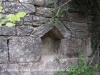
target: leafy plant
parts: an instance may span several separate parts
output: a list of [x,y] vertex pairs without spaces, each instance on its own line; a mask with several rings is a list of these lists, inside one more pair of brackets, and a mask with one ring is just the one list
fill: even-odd
[[56,72],[55,70],[54,75],[64,75],[64,72],[59,70],[57,71]]
[[85,62],[86,58],[83,56],[81,52],[78,53],[79,57],[79,63],[76,65],[71,66],[67,68],[66,67],[66,71],[70,74],[68,75],[96,75],[96,72],[98,68],[98,64],[97,63],[94,67],[92,64],[87,65]]
[[[4,26],[6,26],[10,27],[15,26],[15,22],[20,21],[21,21],[21,17],[22,18],[27,14],[24,12],[19,12],[15,14],[10,14],[6,16],[8,17],[4,18],[2,15],[1,13],[0,15],[0,20],[1,18],[0,26],[4,25],[2,24],[7,24]],[[3,9],[2,5],[1,7],[0,5],[0,14],[1,12],[2,14]]]
[[55,57],[54,61],[56,61],[59,65],[60,63],[60,57]]

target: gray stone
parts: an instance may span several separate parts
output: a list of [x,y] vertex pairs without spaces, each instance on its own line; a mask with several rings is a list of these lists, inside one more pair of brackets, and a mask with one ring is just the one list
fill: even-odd
[[44,25],[37,22],[33,22],[32,26],[37,27],[42,25]]
[[54,7],[54,0],[45,0],[46,6],[49,7]]
[[33,0],[19,0],[20,2],[25,3],[33,3],[35,1]]
[[41,39],[39,38],[25,37],[13,37],[9,42],[9,47],[10,61],[13,62],[32,62],[39,61],[39,60],[41,56],[42,48],[41,50],[42,46]]
[[33,70],[31,70],[32,64],[30,63],[20,63],[19,66],[19,75],[31,75],[31,71]]
[[77,22],[81,22],[82,24],[82,22],[86,23],[87,21],[87,17],[86,17],[79,13],[68,13],[69,17],[70,17],[70,21]]
[[17,29],[17,35],[20,36],[30,35],[32,31],[34,31],[33,27],[31,26],[18,26]]
[[34,5],[43,6],[45,2],[44,0],[34,0]]
[[85,38],[89,36],[88,29],[88,25],[86,23],[82,23],[72,22],[64,22],[66,26],[71,32],[71,36],[73,37],[80,38],[84,38],[85,36]]
[[7,39],[4,37],[0,37],[0,63],[4,62],[8,62],[8,52]]
[[82,23],[72,22],[64,22],[64,23],[68,29],[69,28],[71,30],[76,30],[87,31],[88,29],[88,25],[86,23]]
[[61,23],[57,24],[55,24],[55,25],[61,33],[62,33],[65,38],[72,36],[71,35],[69,30]]
[[34,5],[30,4],[22,3],[21,4],[17,2],[4,2],[5,13],[15,13],[20,12],[33,13],[35,12],[35,8]]
[[1,29],[0,32],[1,30],[1,35],[16,35],[16,29],[17,28],[13,27],[2,26],[0,29]]
[[31,75],[54,75],[54,71],[34,71],[36,72],[31,72]]
[[92,48],[91,39],[92,38],[89,38],[85,40],[85,46],[86,44],[85,48],[86,48],[84,52],[84,56],[86,56],[87,57],[92,55],[93,53],[91,46]]
[[0,64],[0,75],[19,75],[18,68],[18,64]]
[[23,19],[23,24],[28,26],[33,25],[33,16],[29,14],[27,14]]
[[73,38],[65,38],[67,39],[62,39],[61,42],[61,47],[60,51],[61,49],[60,54],[61,52],[63,56],[78,56],[76,55],[80,50],[85,51],[85,40]]
[[48,18],[47,18],[40,16],[33,16],[33,22],[34,20],[33,25],[34,26],[41,26],[39,25],[43,24],[48,20],[50,19]]
[[33,32],[31,36],[41,37],[49,31],[55,26],[53,25],[47,24],[49,25],[43,25],[39,28],[36,28],[38,29],[34,32]]
[[37,9],[37,14],[40,14],[46,17],[52,17],[52,12],[51,11],[53,8],[39,7]]

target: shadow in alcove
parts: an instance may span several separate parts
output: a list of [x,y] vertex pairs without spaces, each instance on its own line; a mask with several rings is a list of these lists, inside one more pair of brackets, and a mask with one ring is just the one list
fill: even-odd
[[45,60],[43,61],[50,59],[48,60],[53,60],[54,58],[60,56],[58,55],[60,50],[61,39],[63,39],[64,38],[60,31],[55,27],[53,27],[50,31],[45,34],[43,34],[45,35],[41,37],[43,45],[42,53],[42,57],[41,60]]

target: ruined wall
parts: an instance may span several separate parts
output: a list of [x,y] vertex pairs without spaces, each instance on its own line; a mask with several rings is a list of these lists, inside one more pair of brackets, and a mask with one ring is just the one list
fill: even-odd
[[[51,18],[52,16],[50,12],[48,11],[52,10],[55,4],[50,4],[49,2],[53,0],[18,0],[22,3],[20,3],[16,0],[3,0],[3,3],[1,0],[0,3],[4,8],[3,15],[5,16],[8,14],[15,13],[21,11],[23,11],[27,13],[27,14],[24,19],[21,20],[21,22],[17,22],[15,27],[9,28],[5,26],[0,27],[0,75],[53,75],[53,72],[60,69],[62,71],[64,71],[66,67],[67,67],[72,64],[74,64],[78,62],[77,57],[77,52],[81,50],[83,51],[83,53],[86,57],[91,56],[92,52],[91,48],[91,44],[88,29],[89,25],[87,17],[83,17],[81,14],[74,12],[67,12],[68,16],[64,21],[65,22],[57,24],[47,23],[45,25],[45,21]],[[56,60],[55,62],[54,60],[59,57],[60,64],[59,65]],[[66,6],[71,10],[73,10],[74,9],[70,7],[70,3]],[[62,1],[61,3],[63,3],[63,0]],[[61,4],[59,3],[58,3],[59,5]]]

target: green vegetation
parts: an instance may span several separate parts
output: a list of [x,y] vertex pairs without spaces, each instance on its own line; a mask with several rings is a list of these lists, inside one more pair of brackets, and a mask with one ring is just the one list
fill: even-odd
[[91,63],[89,64],[86,63],[86,59],[87,60],[82,54],[82,52],[79,52],[78,57],[79,55],[79,60],[78,64],[71,66],[67,68],[66,67],[66,71],[70,74],[68,75],[96,75],[98,68],[98,64],[92,65]]
[[[24,12],[19,12],[15,14],[10,14],[6,16],[8,17],[4,18],[2,15],[1,13],[0,15],[0,20],[1,18],[0,26],[4,25],[2,24],[7,24],[4,26],[6,26],[10,27],[15,26],[15,22],[20,21],[21,21],[21,17],[22,18],[27,14]],[[2,5],[1,7],[0,5],[0,14],[1,12],[2,14],[3,9]]]
[[[87,58],[86,57],[82,55],[82,51],[81,50],[78,54],[78,59],[79,57],[78,62],[78,63],[70,66],[66,68],[66,73],[68,73],[68,75],[96,75],[97,73],[98,68],[98,64],[92,65],[91,61],[92,63],[92,59],[89,63],[85,61],[87,61]],[[65,71],[63,71],[57,70],[59,71],[55,71],[54,74],[55,75],[65,75],[64,72]]]

